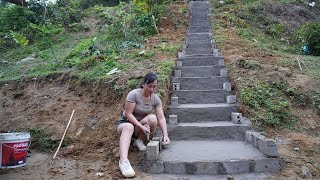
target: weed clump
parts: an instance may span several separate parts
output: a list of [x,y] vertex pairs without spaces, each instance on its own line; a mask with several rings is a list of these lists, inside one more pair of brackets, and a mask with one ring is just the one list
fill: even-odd
[[241,97],[244,105],[249,107],[249,111],[254,114],[257,119],[263,125],[271,126],[276,127],[291,127],[293,122],[294,117],[293,116],[288,108],[289,106],[289,101],[285,97],[281,95],[282,93],[278,89],[273,87],[266,83],[262,83],[254,86],[254,87],[242,89],[241,93]]
[[[31,135],[31,144],[30,148],[37,149],[43,151],[52,151],[58,147],[60,140],[55,140],[51,139],[50,134],[47,133],[44,129],[34,128],[30,128],[29,131]],[[62,144],[62,146],[66,146],[68,144],[66,140],[65,142],[66,139],[65,139]]]

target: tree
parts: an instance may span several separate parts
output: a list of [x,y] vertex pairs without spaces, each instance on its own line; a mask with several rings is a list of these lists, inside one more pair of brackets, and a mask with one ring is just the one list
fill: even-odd
[[27,4],[26,0],[3,0],[1,1],[12,3],[17,5],[26,6]]

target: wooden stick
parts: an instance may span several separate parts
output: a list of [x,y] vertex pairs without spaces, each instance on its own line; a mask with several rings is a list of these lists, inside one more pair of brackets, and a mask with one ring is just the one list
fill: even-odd
[[303,71],[301,66],[300,61],[298,58],[296,58],[301,71]]
[[58,153],[64,139],[67,131],[70,125],[72,118],[74,114],[75,110],[73,110],[70,118],[66,128],[63,135],[58,147],[53,157],[51,164],[53,163]]

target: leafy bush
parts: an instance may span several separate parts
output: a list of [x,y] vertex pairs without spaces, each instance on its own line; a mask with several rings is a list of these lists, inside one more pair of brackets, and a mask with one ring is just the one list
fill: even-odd
[[310,53],[314,55],[320,55],[320,22],[310,23],[310,22],[303,25],[299,28],[293,33],[293,39],[294,39],[296,44],[297,44],[301,47],[302,45],[306,45],[309,49]]
[[16,32],[21,30],[27,27],[30,23],[35,22],[36,16],[36,14],[28,9],[24,7],[13,5],[15,6],[9,6],[5,8],[0,8],[0,32],[4,33],[9,31],[11,30]]

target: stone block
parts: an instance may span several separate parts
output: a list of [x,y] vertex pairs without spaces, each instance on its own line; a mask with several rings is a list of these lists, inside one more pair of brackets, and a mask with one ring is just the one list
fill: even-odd
[[233,112],[231,114],[231,121],[236,124],[241,124],[242,114],[243,113],[239,113]]
[[184,56],[184,53],[182,52],[178,52],[178,58],[180,58]]
[[181,162],[165,162],[164,165],[164,172],[170,174],[186,174],[186,168],[185,163]]
[[180,83],[173,83],[173,91],[176,91],[180,90]]
[[276,141],[272,139],[258,139],[258,146],[259,150],[267,156],[270,157],[278,157],[278,149],[276,143]]
[[182,66],[182,61],[177,61],[176,64],[177,68],[181,68]]
[[179,105],[178,98],[179,97],[171,97],[171,105],[174,106],[178,106]]
[[261,140],[266,139],[266,137],[257,132],[254,132],[253,135],[253,146],[257,148],[259,148],[259,146],[258,141]]
[[246,137],[245,138],[245,142],[248,143],[253,144],[253,135],[254,131],[246,131],[245,135]]
[[225,59],[219,59],[218,62],[219,67],[220,66],[224,66],[225,65],[224,60]]
[[196,168],[196,172],[195,170],[194,174],[199,175],[218,175],[219,173],[220,164],[217,162],[195,162],[193,163]]
[[159,153],[159,141],[150,141],[147,145],[146,153],[147,155],[147,160],[150,161],[154,161],[158,159]]
[[174,76],[178,78],[181,78],[181,70],[175,70],[175,72]]
[[231,91],[231,83],[230,82],[226,82],[224,83],[223,84],[223,89],[227,91]]
[[227,68],[222,68],[220,71],[220,76],[223,77],[228,77],[228,72]]
[[147,172],[151,173],[158,174],[164,173],[164,164],[163,162],[155,161],[147,161],[146,165],[147,171]]
[[156,136],[158,137],[154,137],[153,136],[152,141],[159,141],[159,151],[161,151],[163,147],[162,148],[163,136]]
[[278,158],[268,158],[266,159],[258,159],[254,161],[254,167],[253,169],[254,173],[272,172],[278,172],[280,169],[281,168],[280,163],[280,159]]
[[230,160],[232,161],[224,162],[223,161],[223,166],[227,174],[236,174],[245,173],[249,173],[250,169],[250,164],[248,160]]
[[230,95],[226,97],[226,100],[228,104],[233,104],[237,102],[237,97],[234,95]]
[[177,115],[169,115],[169,123],[170,125],[174,125],[178,124],[178,122]]

